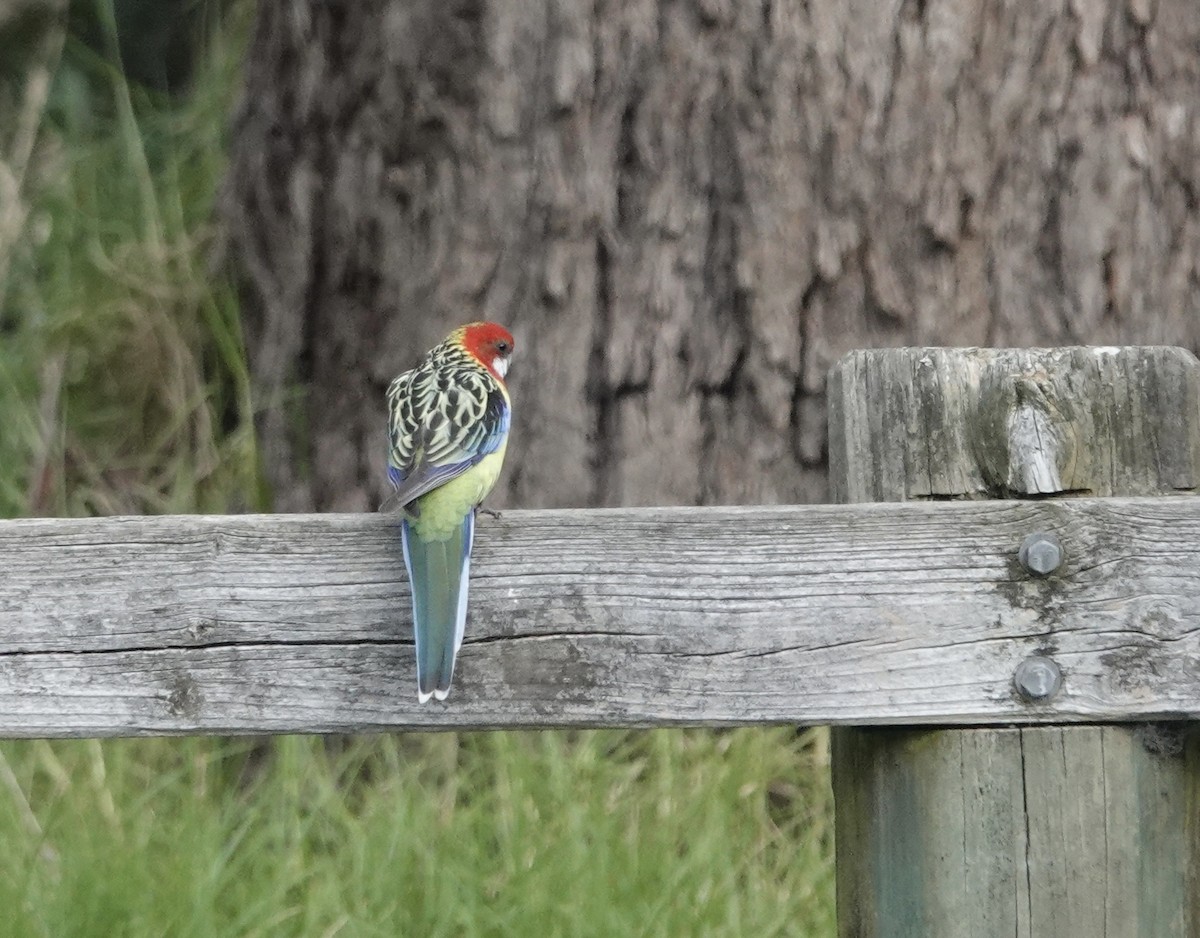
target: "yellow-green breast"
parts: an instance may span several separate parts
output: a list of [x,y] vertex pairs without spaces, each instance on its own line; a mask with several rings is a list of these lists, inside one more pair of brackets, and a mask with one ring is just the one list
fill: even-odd
[[493,488],[500,473],[507,444],[505,440],[495,452],[486,456],[478,463],[455,478],[422,496],[417,500],[419,516],[409,522],[416,536],[427,541],[446,540],[457,531],[465,515],[481,502]]

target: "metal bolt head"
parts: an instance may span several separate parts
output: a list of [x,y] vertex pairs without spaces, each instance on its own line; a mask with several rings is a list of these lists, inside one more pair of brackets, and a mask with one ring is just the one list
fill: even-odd
[[1014,671],[1014,685],[1022,697],[1032,702],[1044,702],[1056,695],[1061,688],[1063,680],[1061,670],[1053,660],[1043,656],[1031,656],[1020,663]]
[[1037,532],[1026,537],[1019,550],[1018,558],[1023,567],[1032,574],[1039,576],[1046,576],[1056,571],[1063,565],[1064,553],[1061,542],[1053,532]]

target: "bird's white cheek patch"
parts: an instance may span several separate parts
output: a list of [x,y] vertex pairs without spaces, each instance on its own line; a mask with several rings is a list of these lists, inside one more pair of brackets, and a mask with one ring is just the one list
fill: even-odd
[[508,359],[500,357],[496,357],[493,361],[492,366],[496,373],[498,373],[502,378],[506,376],[509,363]]

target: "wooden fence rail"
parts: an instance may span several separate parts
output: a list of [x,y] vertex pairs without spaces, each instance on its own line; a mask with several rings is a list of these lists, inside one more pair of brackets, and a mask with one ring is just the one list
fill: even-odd
[[[453,695],[446,704],[416,704],[408,591],[393,518],[367,515],[169,517],[0,522],[0,736],[52,736],[355,731],[412,728],[705,725],[771,722],[992,724],[1196,717],[1200,705],[1200,499],[1165,498],[789,507],[508,512],[481,522],[473,571],[470,626]],[[1049,657],[1062,672],[1062,687],[1050,700],[1031,700],[1016,691],[1014,673],[1031,656]],[[1062,568],[1046,577],[1033,574],[1017,559],[1022,541],[1039,531],[1056,533],[1066,555]]]

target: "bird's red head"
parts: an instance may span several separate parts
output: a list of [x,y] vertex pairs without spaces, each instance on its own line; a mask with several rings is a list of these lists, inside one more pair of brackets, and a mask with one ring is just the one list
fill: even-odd
[[464,326],[457,330],[461,344],[468,352],[502,381],[505,377],[514,347],[514,339],[510,332],[500,325],[490,322],[476,322]]

